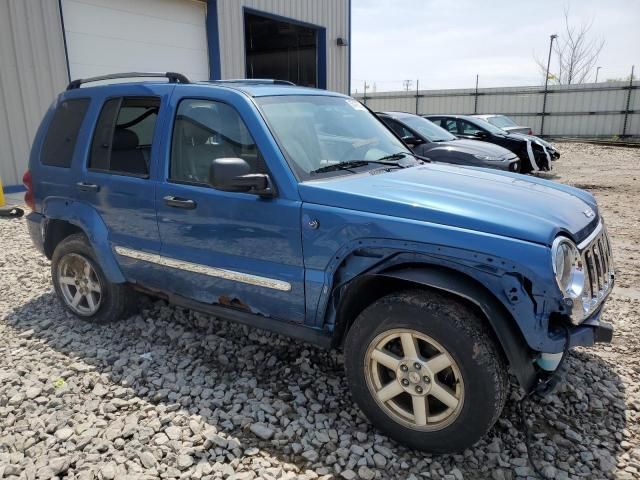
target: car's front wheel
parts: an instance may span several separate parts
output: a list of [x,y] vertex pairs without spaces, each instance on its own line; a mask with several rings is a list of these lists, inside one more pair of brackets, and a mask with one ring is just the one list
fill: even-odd
[[95,257],[93,250],[83,234],[74,234],[61,241],[54,250],[51,263],[51,273],[55,290],[65,307],[75,315],[85,320],[97,323],[105,323],[119,319],[129,313],[135,303],[135,294],[126,284],[112,283],[108,281]]
[[355,400],[374,425],[394,439],[416,449],[437,453],[460,451],[471,446],[485,434],[498,418],[504,405],[508,392],[507,368],[488,329],[473,311],[464,304],[450,297],[434,292],[410,291],[391,294],[373,303],[360,314],[348,332],[344,347],[347,375]]

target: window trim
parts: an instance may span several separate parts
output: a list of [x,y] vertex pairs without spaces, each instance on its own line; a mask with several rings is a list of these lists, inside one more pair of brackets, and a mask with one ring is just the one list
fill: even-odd
[[[162,108],[162,96],[158,95],[113,95],[105,97],[102,101],[102,104],[95,120],[91,134],[91,141],[89,147],[89,151],[85,162],[86,170],[93,173],[124,176],[145,179],[150,179],[153,155],[155,137],[157,132],[158,124],[160,120],[160,112]],[[93,145],[99,121],[106,104],[111,100],[118,99],[119,103],[117,111],[119,115],[122,104],[126,99],[157,99],[158,103],[158,112],[153,134],[150,155],[149,171],[145,174],[139,174],[121,171],[101,169],[102,168],[91,168],[91,164]],[[111,127],[111,138],[113,141],[113,134],[117,123],[118,115],[115,115]],[[112,143],[109,148],[109,160],[111,160],[111,155]]]
[[186,185],[195,187],[206,188],[219,192],[239,194],[257,196],[257,193],[245,192],[232,192],[218,189],[208,183],[193,182],[186,180],[182,180],[172,179],[170,176],[173,152],[173,142],[178,113],[181,103],[186,100],[197,100],[220,103],[226,105],[232,109],[243,123],[255,145],[258,152],[263,158],[266,171],[270,181],[273,194],[272,198],[278,197],[278,190],[276,182],[267,162],[250,129],[247,123],[235,106],[228,101],[217,99],[211,97],[195,96],[186,96],[180,98],[177,102],[172,116],[170,133],[167,151],[168,152],[166,165],[162,181],[168,184]]

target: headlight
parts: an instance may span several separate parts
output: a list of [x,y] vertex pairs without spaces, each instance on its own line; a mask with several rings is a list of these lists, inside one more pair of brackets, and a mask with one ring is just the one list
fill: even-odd
[[580,297],[584,287],[585,277],[582,259],[576,246],[572,241],[565,237],[560,236],[555,239],[552,245],[552,259],[553,269],[558,286],[564,295],[572,299],[576,299]]
[[474,157],[480,160],[487,161],[502,161],[503,159],[504,158],[494,156],[480,155],[474,155]]

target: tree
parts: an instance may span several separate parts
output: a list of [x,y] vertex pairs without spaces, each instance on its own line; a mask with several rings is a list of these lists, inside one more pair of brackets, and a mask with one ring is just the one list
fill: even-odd
[[[569,8],[564,9],[564,31],[560,33],[553,47],[551,66],[549,70],[549,81],[561,85],[582,84],[589,80],[605,43],[604,39],[597,39],[591,38],[590,32],[593,25],[593,21],[575,26],[570,21]],[[547,67],[546,59],[542,60],[536,58],[535,60],[541,72],[544,84]]]

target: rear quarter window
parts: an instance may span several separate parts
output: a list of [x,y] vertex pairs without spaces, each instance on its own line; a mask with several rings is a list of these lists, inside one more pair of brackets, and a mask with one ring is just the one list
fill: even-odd
[[61,103],[56,110],[47,132],[43,145],[41,153],[41,163],[44,165],[69,168],[70,167],[79,131],[91,100],[87,98],[67,100]]

